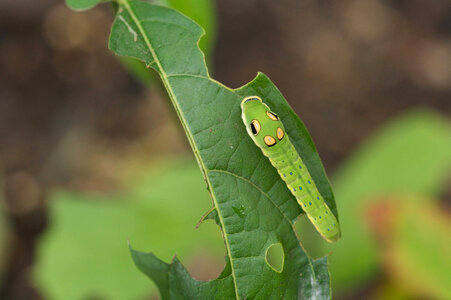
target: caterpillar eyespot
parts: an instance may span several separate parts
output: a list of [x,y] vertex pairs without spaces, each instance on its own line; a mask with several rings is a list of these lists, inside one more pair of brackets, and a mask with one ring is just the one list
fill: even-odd
[[283,136],[284,138],[284,133],[283,129],[279,127],[278,129],[277,127],[277,136],[279,140],[282,140]]
[[264,139],[265,144],[269,147],[271,147],[275,145],[276,144],[276,140],[271,136],[265,136]]
[[277,115],[269,111],[266,112],[266,113],[269,118],[274,121],[280,120],[279,119]]
[[256,120],[252,120],[251,125],[251,129],[253,134],[256,135],[258,134],[261,128],[260,123]]
[[[264,155],[268,157],[272,165],[276,168],[289,189],[312,223],[318,231],[327,241],[332,242],[338,240],[341,235],[337,220],[319,192],[314,181],[309,172],[290,140],[279,117],[274,113],[270,109],[258,96],[251,96],[243,99],[241,103],[242,114],[242,118],[249,136],[262,151]],[[277,139],[274,136],[274,132]]]

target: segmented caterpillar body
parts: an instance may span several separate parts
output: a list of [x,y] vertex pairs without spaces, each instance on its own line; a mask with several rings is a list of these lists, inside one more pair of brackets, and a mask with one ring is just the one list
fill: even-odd
[[253,96],[244,98],[241,104],[242,112],[242,118],[249,135],[255,143],[269,159],[271,163],[277,170],[289,189],[312,223],[318,231],[327,241],[332,242],[336,241],[340,236],[340,229],[336,218],[325,202],[307,168],[289,138],[282,123],[276,114],[270,110],[268,106],[257,96]]

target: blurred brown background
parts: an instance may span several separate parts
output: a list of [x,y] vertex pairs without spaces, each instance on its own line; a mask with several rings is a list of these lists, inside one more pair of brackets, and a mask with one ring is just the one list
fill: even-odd
[[[105,4],[83,14],[70,11],[61,0],[0,0],[0,167],[3,171],[6,215],[11,222],[12,243],[6,263],[4,279],[0,284],[0,299],[42,299],[41,295],[29,282],[28,272],[33,263],[35,242],[46,229],[46,192],[55,186],[68,186],[101,193],[115,189],[115,173],[137,147],[146,149],[150,155],[189,153],[190,149],[183,132],[157,83],[148,89],[129,75],[106,47],[109,30],[113,17],[111,9]],[[320,0],[221,0],[217,2],[218,30],[212,64],[214,78],[233,88],[243,85],[261,71],[272,79],[307,126],[316,143],[327,172],[333,171],[350,152],[376,128],[400,112],[415,106],[432,108],[448,116],[451,110],[451,2],[446,0],[373,0],[363,1],[351,0],[331,2]]]

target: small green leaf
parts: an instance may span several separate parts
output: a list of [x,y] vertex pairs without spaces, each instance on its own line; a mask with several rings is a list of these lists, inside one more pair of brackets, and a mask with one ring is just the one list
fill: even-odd
[[66,0],[66,3],[71,9],[80,11],[82,10],[86,10],[92,8],[103,1],[105,0]]

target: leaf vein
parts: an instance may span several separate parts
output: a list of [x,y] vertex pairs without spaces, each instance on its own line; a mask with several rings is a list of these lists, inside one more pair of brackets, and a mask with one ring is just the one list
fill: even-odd
[[226,170],[215,169],[211,169],[206,172],[212,172],[223,173],[237,178],[247,183],[252,186],[256,189],[270,201],[278,210],[285,220],[289,222],[289,225],[293,223],[287,218],[278,205],[274,202],[270,196],[266,193],[258,186],[253,182],[239,175]]

